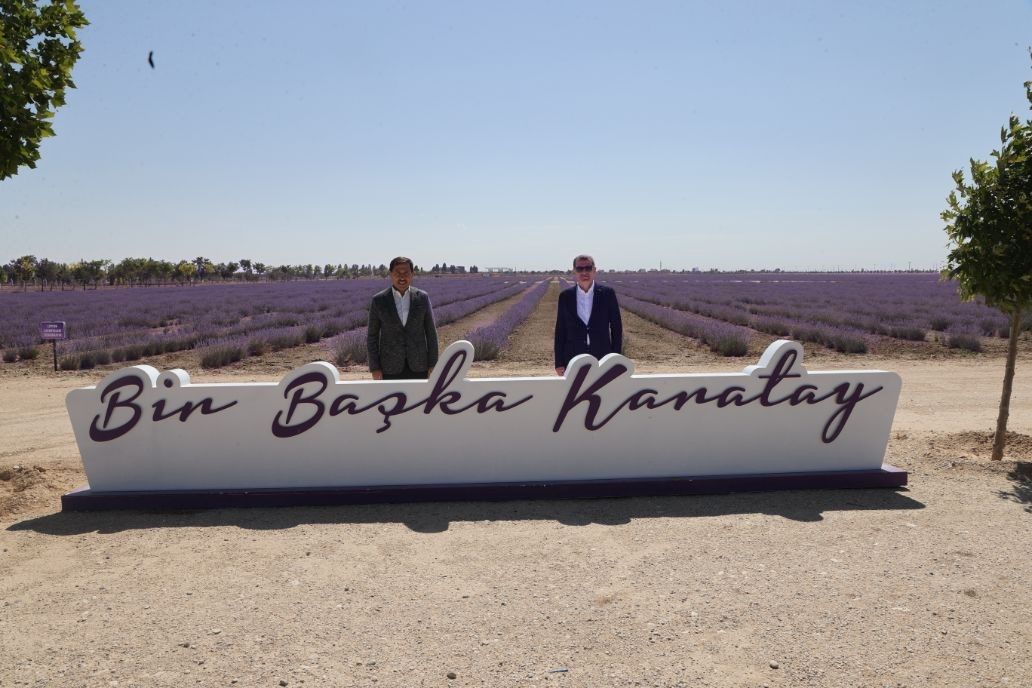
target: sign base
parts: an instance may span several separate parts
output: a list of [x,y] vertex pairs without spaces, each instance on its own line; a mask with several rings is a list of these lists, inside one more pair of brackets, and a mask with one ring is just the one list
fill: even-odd
[[62,496],[62,511],[143,510],[312,506],[418,502],[468,501],[497,501],[539,499],[571,499],[685,495],[778,490],[870,488],[897,488],[907,485],[908,472],[884,463],[879,470],[870,470],[683,477],[453,484],[434,484],[298,488],[174,490],[139,491],[94,491],[85,486]]

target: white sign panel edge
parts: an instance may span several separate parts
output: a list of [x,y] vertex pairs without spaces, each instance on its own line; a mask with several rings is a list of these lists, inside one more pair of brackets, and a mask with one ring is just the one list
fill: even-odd
[[277,383],[192,384],[186,371],[134,366],[111,373],[96,386],[70,391],[66,403],[92,492],[252,489],[650,479],[880,470],[902,382],[893,372],[860,370],[809,372],[802,366],[803,348],[795,341],[773,342],[757,362],[739,373],[634,375],[634,361],[613,353],[600,361],[586,355],[573,359],[564,377],[467,378],[474,351],[468,341],[449,345],[429,381],[340,381],[338,369],[326,362],[309,363],[290,372]]

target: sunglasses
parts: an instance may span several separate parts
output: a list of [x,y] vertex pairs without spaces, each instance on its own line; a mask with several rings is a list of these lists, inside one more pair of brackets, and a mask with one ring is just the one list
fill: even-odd
[[574,267],[574,271],[579,273],[582,272],[590,272],[595,269],[595,265],[580,265]]

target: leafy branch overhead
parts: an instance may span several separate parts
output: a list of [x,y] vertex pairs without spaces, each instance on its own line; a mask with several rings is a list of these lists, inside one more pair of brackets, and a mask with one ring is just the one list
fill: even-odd
[[0,0],[0,180],[14,176],[23,165],[33,169],[39,157],[39,148],[43,139],[54,134],[51,123],[55,110],[65,104],[66,89],[75,87],[71,77],[72,69],[82,51],[82,46],[76,38],[76,31],[89,23],[74,0],[55,0],[44,5],[32,0]]

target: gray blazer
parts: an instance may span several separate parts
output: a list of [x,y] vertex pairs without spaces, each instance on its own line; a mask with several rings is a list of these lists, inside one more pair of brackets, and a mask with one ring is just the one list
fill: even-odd
[[388,374],[402,373],[406,361],[413,372],[424,372],[436,365],[438,358],[438,338],[430,300],[427,293],[410,285],[411,301],[407,324],[403,326],[395,305],[391,286],[374,295],[371,302],[368,320],[368,335],[367,344],[369,371],[381,370]]

